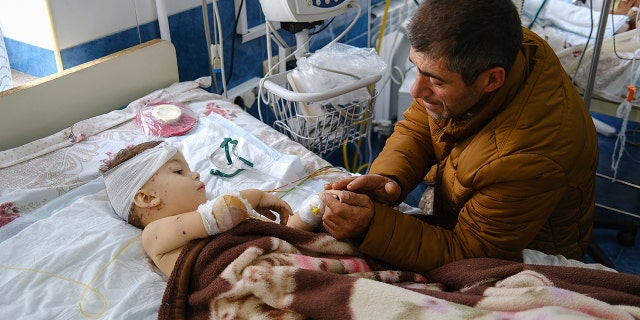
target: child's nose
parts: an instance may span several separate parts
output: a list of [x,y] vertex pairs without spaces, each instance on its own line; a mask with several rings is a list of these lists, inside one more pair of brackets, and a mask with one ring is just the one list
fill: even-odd
[[197,172],[193,172],[194,179],[199,180],[200,178],[200,174]]

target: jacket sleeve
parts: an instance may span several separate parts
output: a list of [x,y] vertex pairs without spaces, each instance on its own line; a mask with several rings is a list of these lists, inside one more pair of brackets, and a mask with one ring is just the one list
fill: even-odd
[[382,151],[373,162],[369,172],[382,175],[393,178],[400,184],[402,191],[401,200],[405,198],[417,185],[436,161],[434,149],[432,144],[428,121],[429,117],[425,109],[414,100],[412,104],[404,114],[405,119],[397,123],[391,136],[388,138]]
[[[545,176],[536,176],[523,170],[524,173],[514,172],[514,176],[486,177],[479,178],[478,185],[482,187],[467,201],[458,216],[458,222],[452,230],[430,224],[381,204],[375,204],[375,211],[373,219],[359,249],[364,253],[392,264],[404,270],[424,272],[453,261],[477,257],[489,257],[515,260],[519,259],[520,253],[534,238],[546,222],[548,217],[563,196],[566,186],[563,173],[551,163],[543,163],[547,169]],[[512,161],[522,163],[523,159],[512,159]]]

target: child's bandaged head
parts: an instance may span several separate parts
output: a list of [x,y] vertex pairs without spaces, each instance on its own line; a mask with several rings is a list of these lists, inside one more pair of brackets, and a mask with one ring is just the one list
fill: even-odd
[[129,215],[135,194],[149,181],[154,174],[178,152],[178,148],[165,143],[162,143],[155,147],[144,151],[132,158],[107,171],[104,175],[104,179],[109,200],[114,210],[123,220],[128,221]]

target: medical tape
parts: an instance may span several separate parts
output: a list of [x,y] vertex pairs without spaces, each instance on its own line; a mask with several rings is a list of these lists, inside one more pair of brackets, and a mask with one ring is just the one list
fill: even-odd
[[246,199],[245,199],[238,193],[221,195],[198,206],[197,210],[200,214],[205,229],[208,235],[215,235],[228,230],[234,227],[242,221],[255,216],[253,209]]
[[319,225],[322,219],[324,212],[325,206],[323,202],[318,195],[314,195],[306,200],[300,207],[299,214],[300,220],[306,224],[314,227]]

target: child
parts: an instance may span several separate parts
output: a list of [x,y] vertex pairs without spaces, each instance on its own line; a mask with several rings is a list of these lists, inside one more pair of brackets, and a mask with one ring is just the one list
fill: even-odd
[[272,220],[276,218],[271,209],[279,214],[281,224],[287,224],[288,218],[292,213],[290,206],[284,201],[273,195],[257,189],[249,189],[230,194],[223,195],[211,200],[207,200],[204,182],[200,181],[199,173],[191,171],[184,157],[176,147],[155,140],[122,150],[112,159],[108,161],[103,169],[106,188],[110,203],[118,215],[127,222],[142,229],[142,244],[145,251],[164,274],[170,276],[183,246],[193,239],[203,238],[229,230],[253,215],[253,209]]

